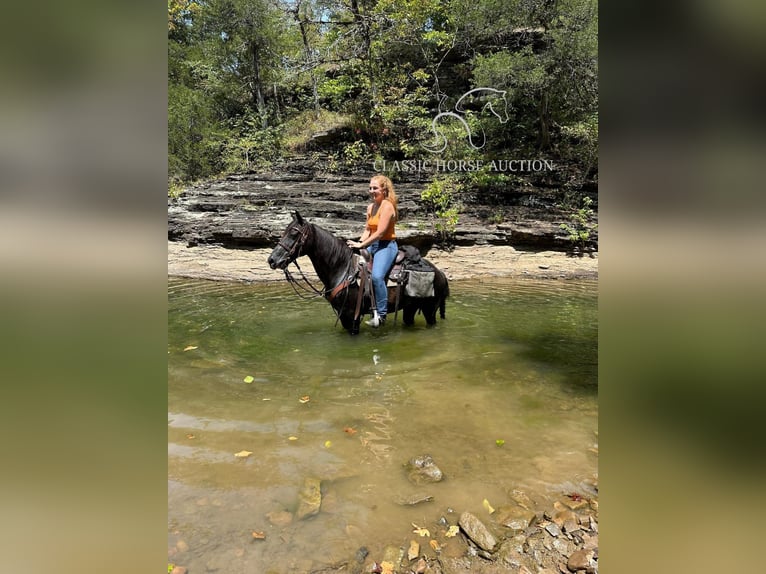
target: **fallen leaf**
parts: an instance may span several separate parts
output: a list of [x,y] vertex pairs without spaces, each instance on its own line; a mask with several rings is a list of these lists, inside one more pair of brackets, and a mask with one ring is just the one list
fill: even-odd
[[187,440],[188,439],[192,439],[196,438],[194,434],[189,433],[189,434],[186,435]]
[[353,435],[357,433],[357,430],[352,428],[353,427],[344,427],[344,432],[350,435]]
[[494,513],[495,509],[490,505],[489,501],[485,498],[483,501],[483,505],[484,507],[488,512],[490,514]]
[[307,394],[306,396],[302,396],[299,400],[300,403],[304,403],[304,404],[310,401],[310,398]]
[[434,551],[438,552],[441,550],[441,546],[439,544],[436,540],[430,540],[429,544],[433,549]]
[[265,539],[265,533],[262,531],[252,531],[252,538],[260,540]]
[[235,457],[244,458],[249,457],[252,453],[253,455],[252,451],[243,450],[234,454]]
[[182,350],[185,352],[190,350],[194,350],[198,348],[197,346],[193,346],[191,345],[186,347]]
[[250,375],[248,375],[242,380],[246,383],[251,383],[254,381],[254,377]]
[[498,439],[495,441],[497,446],[503,446],[505,443],[506,442],[502,439]]
[[456,536],[459,532],[459,527],[456,525],[451,525],[445,534],[446,537],[449,538]]
[[332,442],[330,440],[326,440],[324,444],[325,448],[330,448],[332,446]]
[[430,538],[430,534],[429,530],[423,527],[420,527],[414,523],[412,523],[412,525],[415,529],[412,531],[422,537],[429,536]]
[[291,441],[297,441],[298,439],[299,438],[295,436],[292,436],[288,437],[288,440]]

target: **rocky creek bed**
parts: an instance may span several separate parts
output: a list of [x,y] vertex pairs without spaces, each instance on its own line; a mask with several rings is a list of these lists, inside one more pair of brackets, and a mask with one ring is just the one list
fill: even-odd
[[[319,567],[308,558],[290,571],[318,574],[406,573],[429,574],[555,574],[595,574],[598,570],[598,484],[596,475],[587,482],[587,491],[565,492],[553,498],[509,487],[507,500],[488,502],[481,516],[446,506],[432,524],[417,525],[411,539],[391,541],[378,556],[361,546],[354,555],[333,565]],[[283,173],[238,175],[186,190],[168,203],[168,275],[240,282],[284,281],[283,273],[269,269],[266,260],[295,210],[311,221],[346,239],[360,236],[369,172],[349,177],[319,176],[299,166],[288,166]],[[397,184],[402,222],[396,230],[401,243],[416,245],[423,255],[445,271],[450,281],[493,276],[561,280],[598,277],[597,247],[583,256],[573,256],[559,226],[566,218],[541,200],[527,200],[522,192],[513,206],[504,205],[500,223],[498,206],[479,202],[466,206],[449,247],[439,244],[429,215],[419,199],[423,184],[418,182]],[[309,520],[322,509],[322,480],[310,477],[297,497],[300,513],[266,517],[275,527],[283,526],[295,520]],[[410,481],[418,485],[435,481],[433,476],[425,478],[410,467]],[[403,504],[430,504],[432,498],[427,494]],[[169,561],[184,559],[176,547],[170,549]],[[186,568],[179,564],[173,574],[185,574]],[[311,264],[301,266],[311,277]]]
[[[289,564],[274,565],[274,572],[297,572],[309,574],[548,574],[596,574],[598,570],[599,535],[598,520],[598,477],[594,476],[580,483],[580,492],[563,492],[552,497],[510,487],[504,500],[495,509],[486,498],[481,515],[443,505],[430,514],[434,519],[428,523],[412,525],[412,535],[407,539],[392,541],[383,546],[372,540],[380,550],[372,551],[362,545],[350,556],[332,564],[319,566],[310,556],[293,557]],[[323,512],[326,489],[319,477],[306,477],[302,487],[296,494],[296,511],[269,512],[264,518],[272,527],[269,533],[253,532],[250,544],[258,544],[269,535],[288,541],[295,523],[313,518]],[[419,494],[398,500],[398,504],[411,506],[434,504],[429,489],[446,478],[430,455],[424,454],[404,462],[403,467],[409,481],[420,489]],[[190,569],[172,562],[190,549],[180,538],[168,552],[173,574],[186,574]],[[220,564],[214,563],[211,570],[219,570]],[[590,448],[597,454],[598,446]]]

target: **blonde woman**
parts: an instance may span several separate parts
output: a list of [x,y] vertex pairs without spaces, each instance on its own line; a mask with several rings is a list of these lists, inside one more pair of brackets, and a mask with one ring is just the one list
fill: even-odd
[[389,178],[383,175],[376,175],[371,178],[369,186],[369,194],[371,201],[367,208],[367,216],[365,229],[359,241],[348,240],[347,244],[353,248],[365,248],[374,255],[372,273],[372,281],[376,302],[376,308],[373,312],[373,318],[365,322],[371,326],[377,328],[385,323],[387,312],[388,294],[385,276],[396,258],[398,247],[395,237],[395,226],[398,216],[397,199],[392,182]]

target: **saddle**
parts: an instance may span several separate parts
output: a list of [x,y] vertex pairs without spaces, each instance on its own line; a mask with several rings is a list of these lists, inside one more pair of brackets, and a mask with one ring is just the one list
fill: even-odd
[[[401,246],[391,267],[386,274],[386,282],[393,281],[396,286],[396,296],[394,324],[397,320],[401,290],[403,285],[407,295],[413,297],[432,297],[434,293],[434,281],[435,273],[431,267],[421,258],[420,253],[414,246]],[[373,256],[366,250],[362,249],[357,253],[354,265],[358,269],[327,295],[329,302],[353,281],[359,280],[359,287],[354,314],[354,321],[358,320],[361,315],[362,303],[365,298],[370,301],[374,301],[371,278]]]
[[[406,294],[413,297],[430,297],[434,295],[433,281],[435,276],[433,269],[423,260],[418,249],[410,245],[404,245],[399,248],[396,258],[386,273],[386,282],[393,282],[397,288],[397,301],[400,290],[404,285]],[[361,254],[366,263],[366,270],[369,275],[372,271],[373,255],[362,249]]]

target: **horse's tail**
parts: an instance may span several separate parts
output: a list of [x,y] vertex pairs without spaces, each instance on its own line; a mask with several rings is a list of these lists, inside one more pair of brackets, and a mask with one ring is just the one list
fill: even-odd
[[439,307],[440,317],[443,321],[446,317],[446,298],[450,296],[449,283],[445,274],[440,270],[444,278],[445,285],[445,289],[440,301]]

